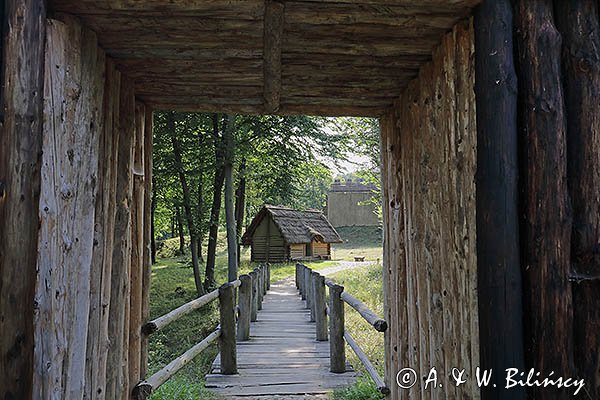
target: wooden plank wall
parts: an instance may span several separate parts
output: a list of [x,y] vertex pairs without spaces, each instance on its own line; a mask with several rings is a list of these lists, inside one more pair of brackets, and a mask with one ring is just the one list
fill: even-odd
[[34,339],[33,328],[34,293],[36,274],[38,231],[37,213],[39,200],[41,150],[42,146],[42,121],[43,65],[45,34],[46,2],[42,0],[9,0],[0,2],[0,62],[0,190],[0,330],[0,399],[26,399],[31,397],[32,388]]
[[44,132],[39,213],[40,229],[37,266],[39,271],[35,299],[40,310],[35,314],[34,398],[55,399],[129,399],[132,387],[144,376],[146,359],[140,328],[148,314],[147,299],[149,280],[148,224],[150,183],[151,113],[143,104],[136,101],[131,80],[122,77],[98,45],[95,34],[73,17],[58,16],[56,20],[48,20],[44,91]]
[[[434,54],[432,62],[421,68],[418,78],[412,81],[392,110],[382,118],[382,156],[384,183],[385,243],[384,255],[386,315],[391,327],[386,334],[386,379],[392,390],[391,399],[408,398],[479,398],[479,391],[473,379],[457,388],[453,384],[426,390],[422,384],[434,366],[440,375],[458,365],[465,369],[471,378],[479,361],[475,210],[476,123],[475,118],[473,47],[473,31],[471,21],[457,25],[444,39]],[[396,372],[405,367],[412,367],[418,372],[417,383],[409,390],[400,389],[396,384]]]

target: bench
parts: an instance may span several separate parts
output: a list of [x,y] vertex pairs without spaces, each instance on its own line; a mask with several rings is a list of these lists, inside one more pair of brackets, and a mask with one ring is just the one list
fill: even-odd
[[355,256],[354,259],[355,262],[364,262],[365,258],[364,256]]

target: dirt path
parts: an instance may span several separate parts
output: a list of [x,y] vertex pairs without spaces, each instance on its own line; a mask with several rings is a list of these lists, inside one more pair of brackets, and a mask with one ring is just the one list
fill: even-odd
[[354,262],[352,261],[338,261],[336,266],[326,268],[317,270],[318,272],[325,276],[337,273],[342,271],[349,270],[357,268],[370,266],[376,263],[373,261]]

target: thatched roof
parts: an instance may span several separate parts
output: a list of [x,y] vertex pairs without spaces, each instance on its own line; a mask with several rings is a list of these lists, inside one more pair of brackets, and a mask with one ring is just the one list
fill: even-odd
[[243,236],[242,239],[243,244],[247,245],[251,244],[253,235],[256,229],[264,218],[269,215],[277,226],[283,237],[288,244],[300,244],[309,243],[316,239],[325,243],[341,243],[342,241],[339,235],[321,211],[315,210],[309,210],[301,211],[292,209],[287,207],[277,206],[265,205],[255,217]]

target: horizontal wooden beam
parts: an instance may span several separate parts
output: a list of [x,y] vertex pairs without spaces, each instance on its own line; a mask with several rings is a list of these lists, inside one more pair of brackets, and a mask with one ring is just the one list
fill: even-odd
[[282,39],[284,27],[284,4],[280,1],[266,0],[265,6],[264,25],[264,98],[265,111],[268,113],[273,113],[277,111],[280,103],[281,87],[281,73],[282,67],[281,63],[282,45]]
[[198,309],[214,300],[218,298],[219,294],[217,289],[201,297],[191,301],[154,320],[147,323],[142,327],[142,332],[147,335],[151,334],[163,328],[169,324],[188,314],[193,311]]

